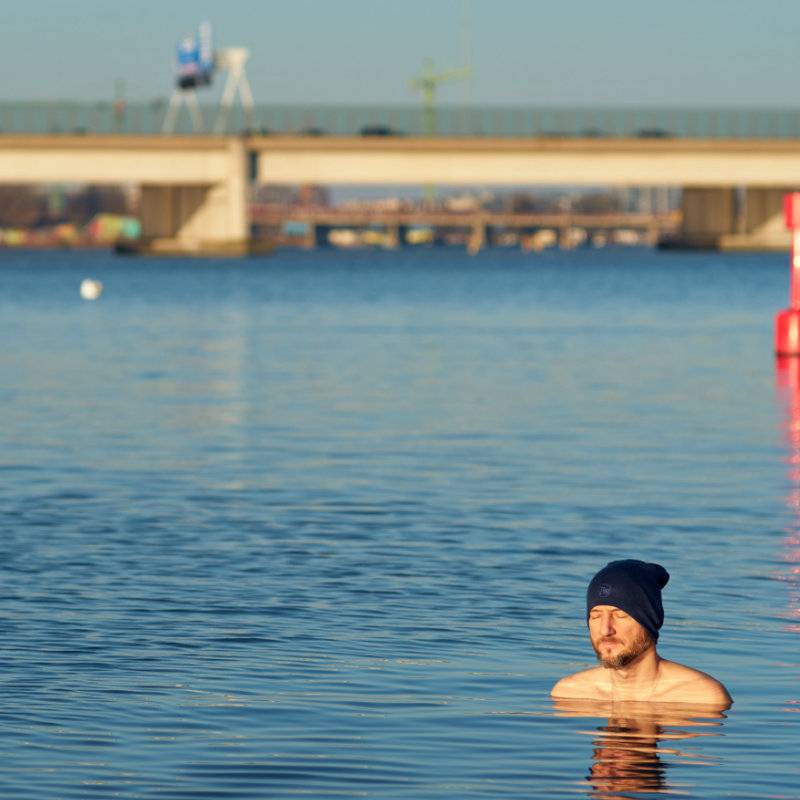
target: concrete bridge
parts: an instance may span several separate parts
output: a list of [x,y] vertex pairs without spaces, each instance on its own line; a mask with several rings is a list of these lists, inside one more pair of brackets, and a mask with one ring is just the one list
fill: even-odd
[[154,251],[195,253],[212,252],[244,253],[249,243],[248,174],[248,152],[244,140],[234,137],[87,136],[0,135],[0,183],[19,184],[74,182],[98,184],[137,184],[141,190],[140,210],[143,238]]
[[655,138],[467,138],[283,136],[209,136],[83,135],[0,135],[0,183],[87,182],[101,184],[137,183],[141,188],[142,235],[154,251],[245,253],[251,244],[247,188],[251,179],[273,184],[508,186],[675,186],[683,188],[683,220],[678,242],[689,247],[766,248],[789,246],[781,217],[781,198],[786,191],[800,187],[800,141],[789,139],[716,140]]

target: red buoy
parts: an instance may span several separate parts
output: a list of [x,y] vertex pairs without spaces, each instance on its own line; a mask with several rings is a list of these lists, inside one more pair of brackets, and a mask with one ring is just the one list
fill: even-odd
[[800,192],[793,192],[784,196],[784,213],[785,223],[791,232],[790,295],[790,307],[778,313],[775,320],[775,353],[780,356],[800,356]]

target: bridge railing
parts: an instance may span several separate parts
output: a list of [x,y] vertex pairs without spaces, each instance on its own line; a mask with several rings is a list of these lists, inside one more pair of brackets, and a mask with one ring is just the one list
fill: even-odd
[[[250,117],[240,108],[233,109],[225,126],[226,133],[301,133],[307,135],[414,135],[509,137],[551,136],[556,137],[600,137],[753,138],[800,139],[800,109],[743,109],[567,107],[443,106],[436,109],[434,116],[417,106],[275,105],[258,106]],[[0,101],[0,134],[156,134],[162,131],[168,101],[160,99],[149,102],[112,103],[46,102],[22,102]],[[218,113],[217,106],[200,107],[205,125],[196,131],[186,109],[178,116],[174,132],[186,134],[211,132]]]

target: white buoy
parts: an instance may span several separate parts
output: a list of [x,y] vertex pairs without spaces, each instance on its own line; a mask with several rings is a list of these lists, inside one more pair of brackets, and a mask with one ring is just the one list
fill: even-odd
[[101,294],[103,290],[103,283],[97,280],[89,278],[84,278],[80,285],[80,296],[86,300],[96,300]]

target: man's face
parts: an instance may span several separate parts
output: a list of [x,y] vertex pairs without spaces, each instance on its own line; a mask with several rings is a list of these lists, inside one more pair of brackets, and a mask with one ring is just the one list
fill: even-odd
[[627,613],[613,606],[607,605],[597,605],[592,608],[589,615],[588,624],[592,646],[599,660],[605,667],[618,669],[631,663],[654,644],[652,639],[646,630]]

